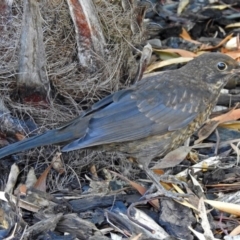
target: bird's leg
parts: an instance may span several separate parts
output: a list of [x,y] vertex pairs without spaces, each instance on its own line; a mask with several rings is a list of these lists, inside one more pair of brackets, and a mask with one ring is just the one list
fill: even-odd
[[159,176],[159,181],[161,181],[167,183],[178,185],[180,185],[182,187],[187,187],[187,184],[184,182],[179,180],[174,176],[166,173],[164,174]]
[[151,169],[150,170],[146,164],[142,164],[144,165],[139,165],[146,173],[148,176],[153,182],[154,186],[157,190],[157,191],[153,193],[153,185],[150,189],[151,193],[147,192],[144,197],[148,199],[157,197],[162,196],[164,196],[175,199],[180,200],[184,197],[189,197],[189,194],[182,194],[171,192],[167,190],[161,185],[160,181],[175,183],[180,184],[178,183],[183,184],[183,183],[175,179],[173,181],[169,180],[169,179],[165,181],[164,178],[169,176],[157,176]]

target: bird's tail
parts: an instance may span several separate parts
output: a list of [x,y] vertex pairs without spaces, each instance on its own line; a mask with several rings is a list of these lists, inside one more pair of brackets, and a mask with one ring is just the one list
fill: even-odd
[[64,143],[68,143],[77,139],[81,139],[82,138],[86,135],[86,131],[91,115],[87,116],[88,117],[84,116],[80,115],[80,116],[67,123],[67,124],[59,128],[52,130],[50,130],[40,135],[34,136],[9,145],[5,147],[0,149],[0,159],[11,154],[31,149],[37,147],[49,145],[54,144]]
[[0,149],[0,159],[11,154],[31,149],[37,147],[48,145],[61,143],[71,141],[76,139],[71,131],[65,131],[60,128],[60,129],[51,130],[44,133],[40,135],[31,137],[9,145],[5,147]]

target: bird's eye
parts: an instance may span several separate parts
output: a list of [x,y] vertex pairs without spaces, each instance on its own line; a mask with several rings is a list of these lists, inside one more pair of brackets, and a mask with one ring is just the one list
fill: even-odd
[[223,62],[219,62],[218,64],[217,62],[217,68],[221,71],[223,71],[227,69],[227,64]]

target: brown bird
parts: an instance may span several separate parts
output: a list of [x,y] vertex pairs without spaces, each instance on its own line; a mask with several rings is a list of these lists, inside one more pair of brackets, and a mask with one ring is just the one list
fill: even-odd
[[[119,151],[137,159],[152,180],[158,185],[158,180],[148,167],[151,160],[157,156],[162,156],[183,144],[185,140],[199,128],[203,124],[210,114],[217,101],[221,90],[229,79],[240,72],[240,67],[238,63],[229,56],[219,53],[206,53],[191,61],[180,69],[156,74],[150,78],[145,78],[128,89],[116,92],[104,98],[92,106],[92,108],[62,127],[57,129],[48,131],[38,136],[31,137],[15,143],[0,149],[0,158],[15,153],[37,147],[51,144],[68,143],[62,150],[64,152],[91,147],[95,149],[109,151]],[[158,186],[158,191],[164,190]]]

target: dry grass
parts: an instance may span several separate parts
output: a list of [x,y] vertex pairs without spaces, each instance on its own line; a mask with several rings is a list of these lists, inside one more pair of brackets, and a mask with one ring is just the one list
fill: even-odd
[[[111,3],[107,0],[96,1],[97,10],[101,21],[107,42],[107,53],[105,58],[101,59],[97,56],[101,66],[96,73],[92,74],[83,71],[79,65],[77,55],[77,51],[74,27],[71,19],[66,1],[62,0],[49,1],[45,0],[40,2],[40,10],[42,18],[42,23],[47,63],[47,74],[52,86],[52,98],[48,108],[39,108],[24,104],[16,101],[17,97],[12,95],[16,90],[16,84],[18,64],[19,41],[21,32],[22,8],[22,1],[13,1],[12,12],[12,16],[7,20],[2,22],[1,28],[0,57],[0,93],[3,101],[13,115],[21,118],[28,116],[33,119],[38,125],[41,131],[56,127],[72,119],[82,111],[90,107],[93,103],[112,92],[124,88],[135,75],[137,64],[136,60],[132,53],[133,46],[130,28],[129,12],[123,12],[121,5],[118,1]],[[72,171],[74,171],[79,175],[83,166],[88,166],[92,161],[101,168],[107,163],[114,167],[115,161],[123,158],[123,155],[113,154],[94,153],[88,150],[74,152],[64,156],[69,176],[65,179],[71,179]],[[44,160],[49,163],[56,147],[44,147],[23,154],[23,159],[34,160],[34,163],[24,165],[28,168],[35,164],[35,169],[39,169]],[[65,183],[57,181],[55,187],[52,180],[50,186],[52,191],[60,185],[64,186]]]

